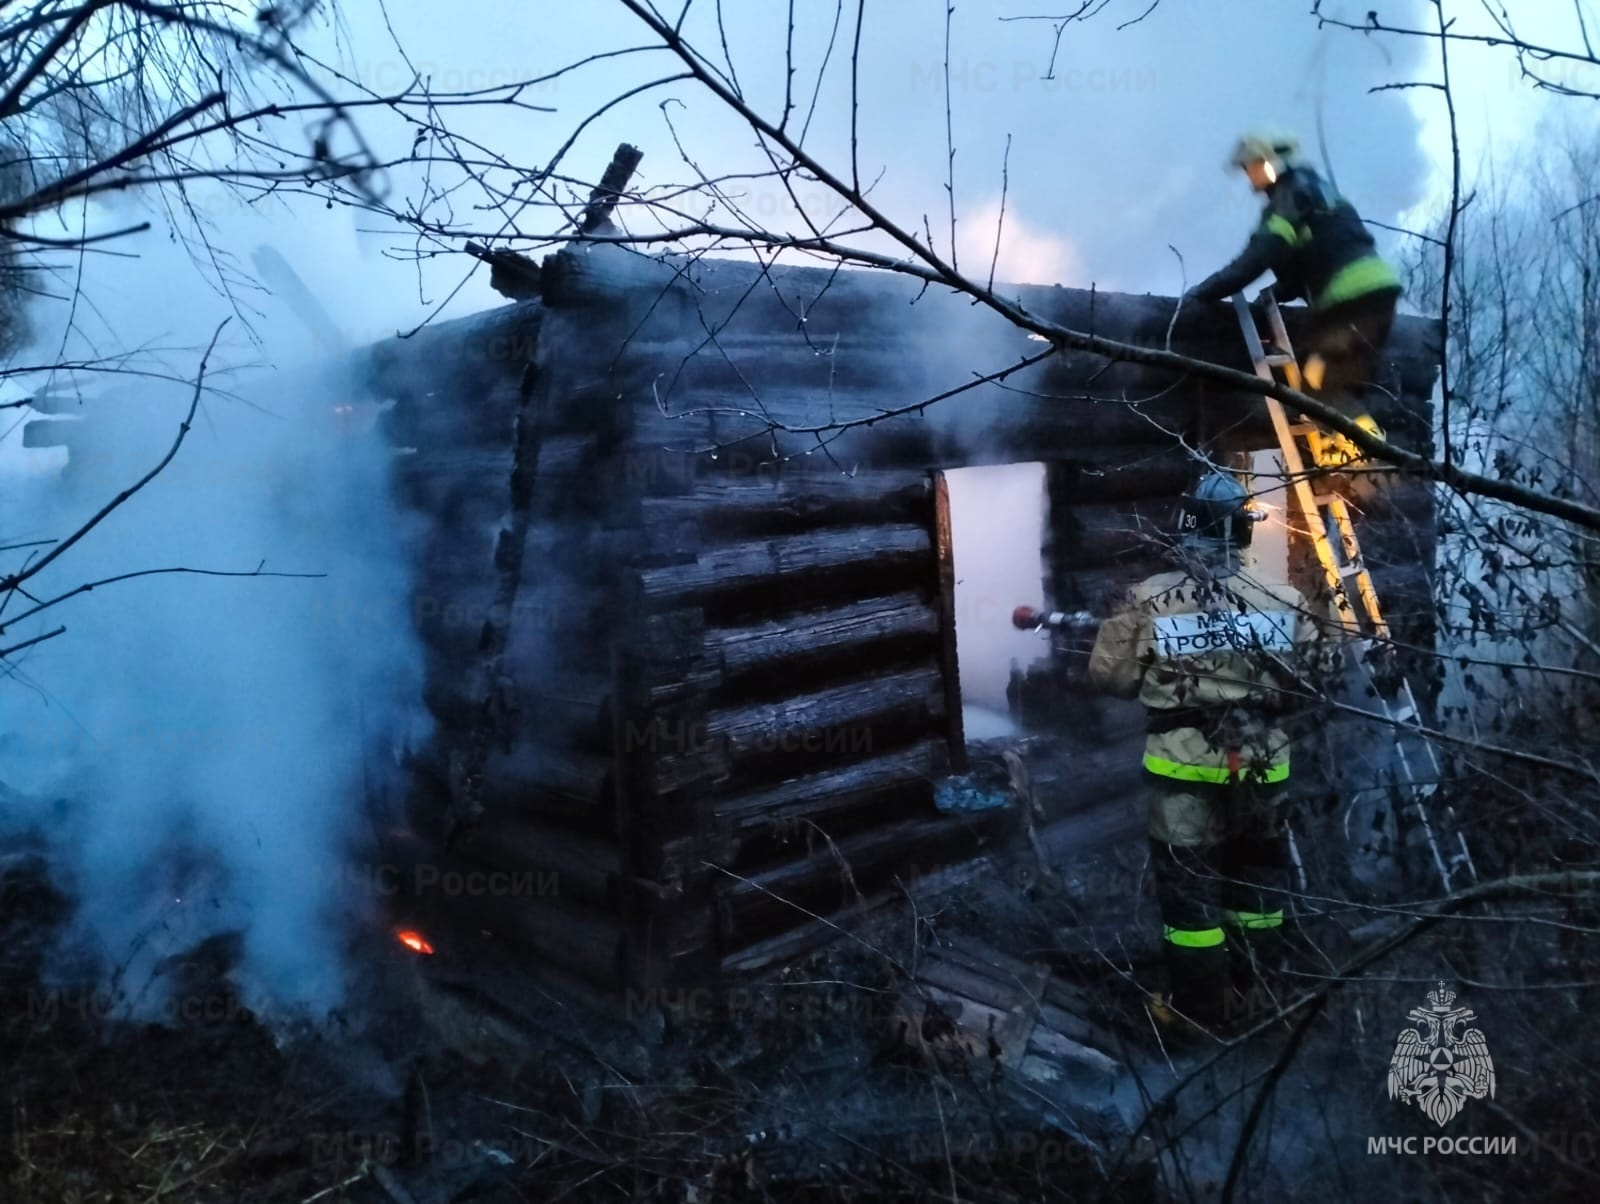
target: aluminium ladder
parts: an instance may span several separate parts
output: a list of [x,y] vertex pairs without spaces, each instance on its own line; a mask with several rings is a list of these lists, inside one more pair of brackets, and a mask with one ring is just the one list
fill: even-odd
[[[1410,683],[1401,677],[1397,689],[1381,689],[1374,671],[1374,658],[1390,654],[1390,633],[1355,533],[1348,504],[1341,494],[1325,486],[1315,490],[1307,464],[1307,454],[1314,469],[1328,467],[1331,451],[1349,445],[1342,437],[1326,432],[1304,416],[1291,424],[1279,400],[1264,396],[1281,454],[1287,483],[1331,592],[1338,619],[1348,637],[1348,653],[1371,685],[1382,715],[1396,727],[1412,734],[1415,739],[1394,741],[1395,783],[1403,812],[1422,836],[1431,862],[1447,892],[1465,881],[1477,881],[1477,872],[1448,802],[1434,801],[1441,772],[1435,750],[1421,728],[1420,715]],[[1287,386],[1302,390],[1302,374],[1275,298],[1269,288],[1260,294],[1273,347],[1265,347],[1249,304],[1241,292],[1233,301],[1255,372],[1264,382],[1275,383],[1274,369],[1282,369]],[[1437,806],[1453,833],[1442,848],[1427,810]]]

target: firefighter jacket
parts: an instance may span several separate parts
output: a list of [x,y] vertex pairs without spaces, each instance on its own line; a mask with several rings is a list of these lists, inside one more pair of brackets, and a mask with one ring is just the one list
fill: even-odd
[[1312,168],[1300,166],[1286,171],[1268,192],[1260,224],[1242,254],[1190,291],[1197,300],[1218,300],[1237,292],[1270,270],[1276,278],[1276,294],[1279,300],[1305,299],[1312,308],[1319,311],[1379,293],[1398,296],[1402,289],[1394,269],[1376,253],[1374,241],[1354,207],[1330,188]]
[[1139,699],[1148,710],[1144,768],[1178,787],[1193,783],[1225,784],[1242,776],[1260,784],[1288,779],[1290,738],[1282,726],[1284,713],[1302,706],[1332,667],[1336,652],[1331,615],[1315,613],[1299,591],[1285,584],[1265,584],[1238,570],[1204,579],[1183,571],[1161,573],[1138,584],[1114,615],[1102,624],[1091,654],[1089,672],[1096,687],[1118,697]]

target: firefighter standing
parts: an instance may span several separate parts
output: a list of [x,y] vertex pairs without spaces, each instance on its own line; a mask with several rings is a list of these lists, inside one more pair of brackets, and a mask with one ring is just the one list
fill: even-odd
[[1231,161],[1267,199],[1259,226],[1241,255],[1189,291],[1190,298],[1205,301],[1222,299],[1242,289],[1269,270],[1276,276],[1276,296],[1281,300],[1304,299],[1312,311],[1309,327],[1302,337],[1304,384],[1312,394],[1334,405],[1374,434],[1383,435],[1361,403],[1361,395],[1375,374],[1403,290],[1394,269],[1376,253],[1375,243],[1354,207],[1336,193],[1313,168],[1297,159],[1298,140],[1288,135],[1254,134],[1240,138]]
[[1263,584],[1242,570],[1239,552],[1248,545],[1254,518],[1244,489],[1232,475],[1211,471],[1184,498],[1180,543],[1186,567],[1152,576],[1135,587],[1125,605],[1101,625],[1090,659],[1090,678],[1099,689],[1119,697],[1137,698],[1147,707],[1146,769],[1152,860],[1159,896],[1172,1009],[1205,1026],[1223,1019],[1231,977],[1262,959],[1274,960],[1281,932],[1288,867],[1277,803],[1288,781],[1290,740],[1279,719],[1297,686],[1327,667],[1329,627],[1317,620],[1304,596],[1288,584]]

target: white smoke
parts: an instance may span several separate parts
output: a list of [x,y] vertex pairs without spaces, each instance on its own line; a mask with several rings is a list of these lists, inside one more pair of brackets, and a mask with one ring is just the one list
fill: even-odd
[[[101,587],[7,630],[6,645],[64,624],[66,633],[20,655],[0,686],[0,778],[37,805],[6,820],[43,829],[79,906],[70,945],[90,952],[132,1013],[153,1014],[163,1003],[159,961],[219,932],[242,934],[237,986],[246,1005],[279,1013],[336,1006],[343,987],[340,951],[354,922],[346,865],[352,844],[381,823],[398,796],[395,749],[418,719],[422,664],[407,621],[408,574],[386,479],[390,455],[374,430],[355,430],[340,407],[367,400],[338,368],[257,371],[247,378],[215,372],[218,364],[304,341],[302,332],[258,321],[256,350],[238,338],[218,348],[194,426],[169,468],[26,586],[41,600],[119,574],[169,568],[318,575],[303,578],[152,575]],[[184,385],[116,376],[81,413],[73,472],[0,478],[6,542],[63,537],[159,461],[176,435],[193,391]],[[165,365],[198,365],[197,349],[160,356]],[[26,363],[55,354],[52,344],[18,355]],[[10,552],[4,568],[18,568],[26,553]]]

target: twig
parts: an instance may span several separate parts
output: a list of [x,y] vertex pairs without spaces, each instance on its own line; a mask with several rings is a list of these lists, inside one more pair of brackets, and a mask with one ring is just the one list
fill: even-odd
[[1309,1005],[1290,1038],[1284,1045],[1264,1079],[1247,1115],[1236,1143],[1222,1190],[1221,1199],[1226,1204],[1233,1199],[1235,1188],[1255,1132],[1267,1102],[1298,1051],[1315,1020],[1325,1007],[1327,996],[1323,995]]
[[[1444,0],[1434,0],[1439,30],[1442,88],[1448,113],[1451,145],[1452,178],[1449,216],[1444,240],[1441,291],[1441,344],[1448,349],[1451,311],[1451,289],[1454,269],[1456,233],[1462,208],[1461,191],[1461,160],[1457,116],[1450,81],[1447,33],[1454,22],[1447,22],[1444,15]],[[1440,377],[1442,400],[1441,430],[1444,466],[1450,468],[1453,458],[1453,448],[1451,436],[1451,417],[1453,398],[1450,354],[1441,354]]]
[[64,626],[0,650],[0,660],[14,653],[48,640],[64,633],[66,629]]
[[322,573],[301,573],[265,572],[259,564],[256,569],[247,571],[231,571],[173,567],[132,571],[82,584],[60,595],[38,603],[28,610],[21,612],[0,624],[0,633],[42,611],[99,587],[146,576],[176,574],[221,577],[277,578],[298,579],[320,579],[327,576]]
[[1008,196],[1009,176],[1009,154],[1012,142],[1012,135],[1008,132],[1004,152],[1002,174],[1002,193],[992,258],[986,288],[992,292],[1001,243]]
[[1166,350],[1171,351],[1172,337],[1176,323],[1182,310],[1187,289],[1186,266],[1181,252],[1173,245],[1169,243],[1169,248],[1178,260],[1180,271],[1180,286],[1179,295],[1167,328],[1164,346]]
[[944,29],[944,103],[946,127],[947,176],[946,185],[950,227],[950,252],[952,269],[958,269],[957,222],[954,186],[954,160],[956,152],[953,141],[953,123],[950,81],[950,51],[954,4],[947,0],[946,5]]
[[306,1197],[300,1204],[311,1204],[330,1196],[341,1192],[368,1177],[371,1169],[367,1163],[363,1162],[361,1168],[354,1174],[340,1182]]

